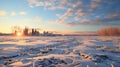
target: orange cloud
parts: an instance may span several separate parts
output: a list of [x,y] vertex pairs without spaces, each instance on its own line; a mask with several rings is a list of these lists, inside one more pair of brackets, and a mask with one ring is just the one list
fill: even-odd
[[0,16],[5,16],[6,14],[6,12],[1,10],[0,11]]

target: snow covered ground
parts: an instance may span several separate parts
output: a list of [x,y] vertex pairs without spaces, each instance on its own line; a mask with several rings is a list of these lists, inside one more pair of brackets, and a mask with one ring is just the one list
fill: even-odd
[[0,67],[120,67],[120,37],[108,37],[90,36],[65,36],[47,37],[42,36],[38,37],[20,37],[4,36],[0,36]]

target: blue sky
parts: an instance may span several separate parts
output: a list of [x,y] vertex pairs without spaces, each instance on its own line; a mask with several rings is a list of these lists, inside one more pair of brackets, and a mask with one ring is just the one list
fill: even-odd
[[89,31],[95,31],[102,28],[111,27],[119,27],[120,25],[120,4],[120,0],[0,0],[0,32],[9,33],[11,32],[11,27],[14,26],[19,26],[24,28],[26,26],[32,28],[41,28],[41,31],[45,31],[44,30],[48,31],[52,31],[66,33],[74,32]]

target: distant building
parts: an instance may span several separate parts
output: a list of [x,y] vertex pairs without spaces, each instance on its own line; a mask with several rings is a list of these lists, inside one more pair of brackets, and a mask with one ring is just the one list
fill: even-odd
[[43,34],[43,36],[61,36],[61,34],[54,34],[50,32],[46,31],[44,31]]
[[25,28],[23,32],[24,35],[26,36],[30,35],[28,33],[28,28]]
[[61,36],[61,34],[52,34],[54,33],[47,31],[43,31],[45,32],[41,33],[38,31],[40,29],[36,28],[31,28],[33,29],[25,27],[24,29],[23,29],[19,27],[15,26],[14,28],[13,26],[13,33],[11,33],[15,36],[24,36],[22,35],[26,36],[30,36],[28,35],[35,36]]
[[38,36],[40,34],[39,31],[35,30],[37,29],[32,29],[31,35],[34,36]]

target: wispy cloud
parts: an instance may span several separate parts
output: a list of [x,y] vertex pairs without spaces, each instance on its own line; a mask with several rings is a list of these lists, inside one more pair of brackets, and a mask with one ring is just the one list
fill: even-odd
[[38,7],[42,6],[46,9],[52,10],[59,9],[65,9],[64,4],[68,1],[66,0],[46,0],[44,1],[40,0],[42,1],[34,0],[28,0],[29,6],[31,7],[32,5],[32,9],[34,5],[34,7]]
[[[87,0],[89,1],[81,0],[38,0],[40,1],[36,0],[28,0],[29,4],[32,8],[35,7],[43,7],[48,10],[53,10],[60,9],[65,11],[65,12],[61,14],[57,13],[59,14],[56,14],[56,17],[60,18],[57,20],[55,20],[56,23],[70,25],[70,26],[77,25],[111,25],[107,22],[116,21],[120,20],[120,14],[119,9],[120,11],[120,5],[117,4],[119,4],[118,1],[120,0],[113,0],[115,1],[111,0]],[[117,6],[117,7],[115,6],[116,4]]]
[[6,11],[0,10],[0,16],[6,16],[7,12],[6,14]]
[[11,16],[15,16],[16,14],[16,12],[11,12],[10,14]]
[[28,13],[24,11],[16,12],[12,11],[14,12],[9,12],[1,10],[0,11],[0,16],[4,16],[9,15],[7,16],[11,15],[10,16],[22,15],[26,15]]
[[21,15],[26,15],[28,13],[24,11],[22,11],[18,13]]

